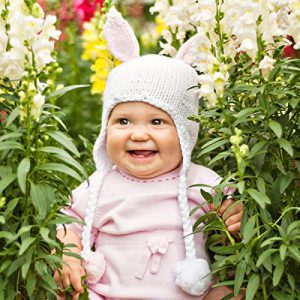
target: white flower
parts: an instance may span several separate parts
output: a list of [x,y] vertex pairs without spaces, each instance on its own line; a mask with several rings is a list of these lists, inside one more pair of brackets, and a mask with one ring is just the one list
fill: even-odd
[[160,54],[171,55],[169,56],[174,57],[175,56],[177,51],[176,50],[171,44],[172,42],[172,33],[170,31],[166,30],[165,29],[162,33],[163,37],[166,41],[166,43],[164,43],[160,41],[159,43],[162,50],[160,53]]
[[223,97],[225,84],[226,84],[228,79],[227,77],[229,76],[225,76],[223,73],[219,72],[215,72],[213,75],[214,88],[215,88],[216,93],[219,97]]
[[198,93],[200,97],[204,97],[204,99],[208,100],[207,104],[209,105],[207,106],[213,106],[215,105],[217,100],[217,96],[214,89],[214,84],[213,79],[210,75],[206,74],[204,74],[198,76],[198,80],[200,84],[200,88],[198,92]]
[[268,76],[270,72],[273,68],[276,61],[276,60],[272,58],[267,55],[265,55],[263,59],[264,60],[261,60],[259,64],[259,68],[262,72],[263,77],[266,79]]
[[159,13],[162,18],[163,18],[167,15],[169,7],[169,1],[167,0],[159,0],[161,1],[156,1],[154,6],[149,9],[151,10],[149,10],[151,14],[155,13]]
[[42,107],[45,102],[45,96],[42,95],[38,93],[33,98],[31,109],[31,116],[37,121],[38,121],[40,116]]
[[7,77],[9,80],[16,81],[21,79],[23,72],[23,66],[25,61],[25,57],[23,53],[19,52],[15,49],[11,49],[10,51],[3,53],[2,57],[0,59],[0,78],[2,78]]

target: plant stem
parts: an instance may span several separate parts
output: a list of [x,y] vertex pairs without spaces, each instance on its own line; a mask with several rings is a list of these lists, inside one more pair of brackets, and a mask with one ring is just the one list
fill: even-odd
[[222,32],[220,23],[221,19],[221,11],[219,5],[219,0],[216,0],[216,17],[215,15],[216,23],[216,31],[218,35],[219,39],[218,44],[217,42],[218,48],[218,49],[220,52],[219,54],[223,55],[224,53],[224,40]]
[[263,294],[263,298],[264,300],[268,300],[268,298],[266,288],[265,282],[263,279],[262,283],[261,287],[262,287]]

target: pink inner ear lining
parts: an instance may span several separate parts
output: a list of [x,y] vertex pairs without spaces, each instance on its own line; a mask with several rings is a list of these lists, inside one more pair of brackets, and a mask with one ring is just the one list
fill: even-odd
[[189,53],[192,53],[194,49],[197,49],[197,46],[200,44],[199,35],[197,34],[193,36],[182,45],[178,51],[175,57],[177,59],[181,60],[190,65],[194,64],[193,63],[190,58],[191,58],[191,54],[190,56]]
[[104,34],[107,41],[108,46],[112,54],[121,61],[123,62],[139,57],[140,48],[136,37],[131,27],[127,21],[123,18],[119,12],[112,8],[107,15],[107,20],[104,29]]

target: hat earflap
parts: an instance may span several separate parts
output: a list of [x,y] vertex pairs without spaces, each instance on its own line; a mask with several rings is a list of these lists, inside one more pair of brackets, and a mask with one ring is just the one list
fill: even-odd
[[198,296],[202,295],[207,291],[211,284],[210,268],[207,260],[196,257],[195,242],[194,240],[192,226],[189,214],[189,207],[187,193],[187,181],[188,171],[190,164],[190,151],[188,143],[186,142],[188,139],[188,135],[183,127],[178,126],[177,129],[181,146],[183,161],[179,182],[178,201],[182,220],[185,245],[185,260],[176,263],[173,270],[175,277],[175,284],[179,286],[184,291],[192,295]]

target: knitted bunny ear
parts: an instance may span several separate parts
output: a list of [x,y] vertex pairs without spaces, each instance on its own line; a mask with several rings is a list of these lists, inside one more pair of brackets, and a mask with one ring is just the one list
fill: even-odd
[[175,57],[176,58],[183,61],[187,64],[192,65],[196,63],[197,59],[197,53],[198,53],[197,49],[199,46],[201,41],[200,36],[201,35],[197,34],[193,36],[182,45],[178,51]]
[[139,46],[138,41],[130,25],[121,15],[115,8],[111,8],[109,12],[108,12],[106,16],[107,18],[104,30],[105,39],[107,40],[108,46],[113,55],[121,61],[124,62],[140,56],[139,54],[140,50]]

